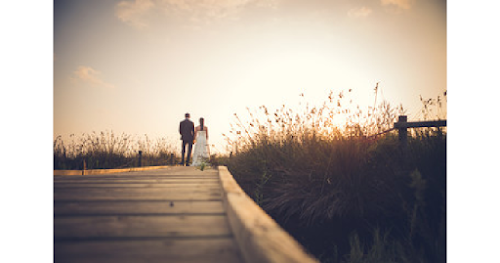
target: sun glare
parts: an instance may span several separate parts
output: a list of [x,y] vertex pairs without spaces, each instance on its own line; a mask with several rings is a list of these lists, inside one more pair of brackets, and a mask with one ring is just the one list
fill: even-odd
[[[413,117],[421,108],[419,97],[434,98],[446,89],[446,31],[439,5],[415,2],[402,8],[395,4],[361,5],[332,2],[320,4],[311,2],[261,1],[247,5],[218,3],[217,8],[187,2],[170,6],[160,1],[135,2],[122,1],[117,5],[111,1],[76,1],[63,5],[56,5],[55,13],[54,66],[54,136],[112,130],[119,133],[160,135],[174,139],[178,137],[177,124],[185,112],[191,112],[195,119],[204,116],[212,130],[211,142],[224,149],[223,133],[228,131],[234,112],[243,116],[247,107],[254,109],[264,104],[270,109],[277,109],[284,105],[299,111],[298,104],[307,102],[318,107],[327,99],[330,91],[336,93],[351,90],[352,103],[346,102],[344,106],[354,112],[358,104],[363,110],[374,104],[375,96],[374,87],[379,82],[378,101],[387,100],[394,106],[402,103]],[[213,16],[202,16],[203,11],[216,11]]]

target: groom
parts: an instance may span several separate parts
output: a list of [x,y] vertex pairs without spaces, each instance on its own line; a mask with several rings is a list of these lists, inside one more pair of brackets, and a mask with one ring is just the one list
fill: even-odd
[[180,165],[184,165],[184,160],[186,144],[188,147],[188,151],[186,161],[186,166],[189,166],[189,163],[193,144],[194,136],[194,124],[193,122],[189,120],[191,114],[187,113],[185,115],[185,120],[181,121],[180,124],[179,131],[181,135],[182,145],[182,160],[180,164]]

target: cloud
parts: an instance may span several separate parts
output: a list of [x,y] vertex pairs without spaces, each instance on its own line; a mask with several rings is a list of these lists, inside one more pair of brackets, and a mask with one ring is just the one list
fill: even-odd
[[388,6],[394,6],[403,9],[410,9],[412,4],[412,1],[410,0],[381,0],[381,4],[384,6],[390,5]]
[[147,15],[150,10],[155,7],[155,3],[151,0],[137,0],[133,1],[122,1],[117,4],[115,8],[115,15],[123,22],[139,29],[142,29],[148,27],[148,24],[145,19]]
[[98,87],[110,88],[114,88],[114,85],[111,84],[104,81],[100,78],[100,72],[90,67],[83,66],[79,66],[77,70],[73,72],[72,79],[72,80],[83,83],[87,83],[93,86]]
[[191,1],[183,0],[164,0],[161,7],[166,15],[177,15],[188,19],[192,22],[206,24],[223,19],[234,18],[252,0],[218,0],[220,1],[204,0]]
[[116,5],[115,14],[121,21],[126,23],[139,29],[143,29],[150,26],[151,21],[146,20],[152,17],[175,18],[180,19],[189,24],[209,24],[216,21],[224,19],[237,19],[241,11],[248,7],[271,8],[275,8],[283,0],[137,0],[133,1],[121,1]]
[[368,8],[363,6],[364,7],[358,8],[354,8],[350,10],[349,9],[348,16],[351,17],[365,17],[369,16],[372,12],[372,9]]

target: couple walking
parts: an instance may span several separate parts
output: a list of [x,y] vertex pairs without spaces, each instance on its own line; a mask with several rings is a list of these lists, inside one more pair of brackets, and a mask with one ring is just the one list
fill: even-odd
[[[208,128],[204,124],[204,119],[202,118],[199,119],[200,125],[194,128],[194,123],[190,119],[190,114],[186,112],[185,116],[185,120],[181,121],[180,124],[179,131],[181,135],[182,145],[182,159],[180,165],[184,165],[189,166],[189,163],[191,155],[193,144],[195,144],[195,147],[193,155],[193,161],[192,166],[199,166],[204,161],[208,161],[209,157],[209,152],[207,140],[208,140]],[[184,162],[185,158],[186,146],[188,147],[186,162]]]

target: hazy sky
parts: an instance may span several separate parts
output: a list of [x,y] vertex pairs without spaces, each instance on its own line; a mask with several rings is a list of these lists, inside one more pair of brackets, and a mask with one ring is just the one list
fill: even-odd
[[446,90],[446,1],[424,0],[139,0],[132,1],[96,0],[55,0],[54,5],[54,136],[111,130],[118,133],[169,137],[178,141],[178,124],[185,112],[190,112],[193,120],[204,117],[211,133],[211,141],[219,150],[223,150],[221,134],[228,131],[234,113],[245,113],[246,107],[255,108],[263,104],[272,109],[282,104],[295,105],[302,92],[309,102],[324,102],[330,90],[353,90],[355,104],[366,105],[373,103],[373,89],[378,81],[384,98],[395,104],[402,103],[411,118],[418,118],[417,113],[421,107],[419,96],[434,98]]

